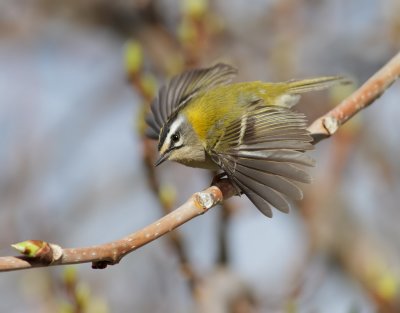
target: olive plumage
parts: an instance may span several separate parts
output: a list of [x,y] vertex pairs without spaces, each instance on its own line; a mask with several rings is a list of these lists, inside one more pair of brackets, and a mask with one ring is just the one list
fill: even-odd
[[237,71],[233,66],[220,63],[208,68],[190,70],[172,78],[170,82],[161,88],[151,107],[151,112],[147,118],[148,128],[148,136],[159,141],[158,148],[160,155],[157,165],[168,159],[188,166],[222,170],[237,188],[246,195],[261,212],[268,217],[272,216],[271,206],[283,212],[289,212],[290,200],[299,200],[304,195],[296,183],[309,183],[311,179],[305,168],[314,165],[314,160],[307,155],[305,151],[313,149],[312,139],[306,128],[306,116],[291,109],[298,102],[302,93],[328,88],[342,79],[334,76],[278,83],[269,83],[258,81],[252,82],[230,83]]

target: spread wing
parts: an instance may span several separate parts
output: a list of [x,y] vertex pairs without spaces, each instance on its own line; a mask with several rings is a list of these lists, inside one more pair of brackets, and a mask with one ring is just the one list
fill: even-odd
[[[304,115],[283,107],[265,106],[260,99],[259,105],[255,108],[251,105],[249,111],[244,115],[231,123],[226,129],[212,144],[207,150],[212,159],[223,169],[234,183],[253,203],[265,216],[272,217],[271,205],[284,213],[289,211],[290,205],[288,199],[298,200],[303,197],[302,191],[294,182],[308,183],[312,179],[302,167],[314,165],[314,160],[307,156],[304,151],[313,149],[311,137],[306,129],[306,121]],[[215,137],[215,133],[210,133],[210,137]]]
[[146,121],[149,126],[147,134],[150,138],[157,139],[161,129],[166,122],[181,108],[200,92],[206,91],[218,85],[228,84],[237,73],[237,69],[229,65],[221,63],[219,63],[211,67],[202,69],[197,69],[189,70],[177,76],[173,77],[169,83],[160,89],[157,96],[153,101],[151,105],[151,112],[146,119]]

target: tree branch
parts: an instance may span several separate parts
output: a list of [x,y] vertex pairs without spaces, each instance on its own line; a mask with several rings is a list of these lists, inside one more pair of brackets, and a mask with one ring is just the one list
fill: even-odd
[[392,59],[370,78],[358,89],[345,99],[336,107],[324,115],[313,122],[308,128],[314,139],[314,144],[333,135],[339,128],[342,125],[353,116],[379,98],[387,88],[391,86],[400,75],[400,51]]
[[[100,245],[80,248],[63,248],[57,245],[37,240],[29,240],[12,246],[25,255],[15,257],[11,256],[5,257],[0,257],[0,271],[10,271],[38,267],[92,262],[92,268],[104,268],[108,265],[116,264],[127,254],[160,237],[197,216],[203,214],[213,207],[236,194],[236,190],[227,179],[222,179],[213,186],[193,195],[180,207],[148,226],[121,239]],[[378,98],[400,75],[400,53],[399,53],[376,73],[368,81],[336,107],[323,116],[314,121],[308,129],[314,138],[314,143],[329,137],[335,133],[340,126],[357,113]]]
[[104,268],[108,265],[116,264],[127,254],[162,236],[195,217],[204,213],[224,200],[231,197],[236,194],[236,190],[226,178],[219,181],[219,182],[203,191],[194,194],[182,205],[178,208],[155,222],[123,238],[107,243],[99,245],[81,248],[62,248],[57,245],[38,240],[29,240],[13,245],[17,249],[25,255],[16,257],[0,257],[0,271],[8,271],[38,267],[58,265],[74,264],[92,262],[92,268]]

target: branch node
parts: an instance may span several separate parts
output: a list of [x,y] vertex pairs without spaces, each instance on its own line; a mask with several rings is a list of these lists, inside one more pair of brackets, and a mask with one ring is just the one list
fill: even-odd
[[339,124],[338,120],[336,118],[329,116],[325,118],[324,117],[323,124],[325,128],[328,132],[330,136],[334,134],[338,129],[340,125]]
[[63,255],[63,251],[62,247],[56,244],[54,244],[50,243],[49,246],[51,247],[52,253],[52,262],[50,263],[54,263],[60,260],[62,260],[61,259]]
[[28,240],[10,245],[17,250],[26,257],[37,262],[44,263],[42,264],[48,265],[56,262],[60,260],[63,254],[63,249],[58,245],[49,243],[45,241],[41,240]]
[[204,212],[201,213],[203,213],[217,204],[221,201],[221,196],[218,196],[218,194],[214,189],[218,189],[220,195],[221,193],[217,187],[213,186],[214,187],[210,187],[213,189],[212,192],[199,192],[195,194],[195,202],[197,206],[197,207],[202,208]]
[[202,208],[205,209],[209,209],[212,205],[214,202],[212,195],[203,192],[200,192],[196,193],[196,198],[195,196],[197,206]]
[[98,261],[92,262],[92,269],[104,269],[109,265],[113,265],[108,261],[101,260],[103,261]]

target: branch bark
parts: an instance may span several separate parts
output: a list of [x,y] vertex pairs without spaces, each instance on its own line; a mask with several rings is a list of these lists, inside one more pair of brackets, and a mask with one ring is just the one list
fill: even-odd
[[[30,240],[14,245],[22,252],[27,255],[14,257],[0,257],[0,271],[8,271],[38,267],[73,264],[92,262],[92,268],[104,268],[108,265],[117,264],[125,255],[162,236],[195,217],[204,213],[224,200],[233,196],[237,192],[227,179],[222,179],[217,183],[201,192],[196,193],[189,198],[185,203],[175,210],[153,223],[123,238],[107,243],[94,246],[79,248],[61,248],[59,245],[47,243],[39,240]],[[29,248],[33,245],[39,248],[33,253],[34,248]]]
[[[40,241],[29,240],[14,246],[25,255],[0,257],[0,272],[57,265],[74,264],[92,262],[92,268],[104,268],[108,265],[116,264],[127,254],[160,237],[197,216],[203,214],[213,207],[236,194],[236,190],[228,180],[224,179],[201,192],[195,193],[180,207],[153,223],[121,239],[100,245],[80,248],[63,248],[58,245]],[[376,100],[400,75],[400,52],[384,66],[357,90],[333,109],[313,122],[308,129],[314,138],[314,143],[331,136],[348,120],[353,116]],[[31,249],[32,245],[37,248]]]
[[392,59],[370,78],[358,89],[345,99],[337,106],[327,113],[313,122],[308,129],[314,139],[314,144],[333,135],[339,128],[342,125],[353,116],[372,103],[382,95],[387,88],[389,88],[400,75],[400,51]]

